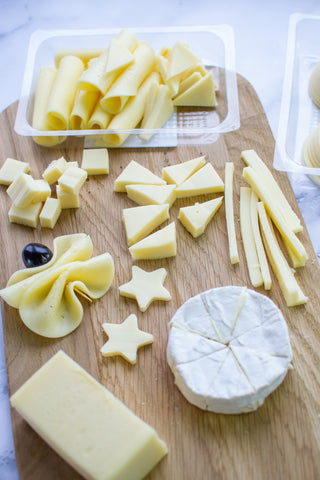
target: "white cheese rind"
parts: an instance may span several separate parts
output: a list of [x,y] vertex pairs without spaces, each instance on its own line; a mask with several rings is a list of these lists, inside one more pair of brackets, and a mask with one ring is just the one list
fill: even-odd
[[167,360],[174,375],[176,384],[188,401],[202,409],[225,414],[237,414],[255,410],[263,403],[265,398],[282,382],[291,364],[292,354],[287,326],[281,311],[269,298],[245,287],[230,286],[212,289],[192,297],[178,309],[171,322],[167,350]]

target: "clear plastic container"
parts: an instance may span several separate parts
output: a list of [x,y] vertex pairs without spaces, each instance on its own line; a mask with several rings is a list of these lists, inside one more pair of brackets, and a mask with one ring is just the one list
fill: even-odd
[[[212,70],[214,79],[218,86],[217,96],[218,106],[213,108],[206,108],[176,107],[173,115],[162,129],[144,130],[137,128],[130,130],[117,131],[117,133],[131,133],[122,147],[149,147],[174,146],[178,144],[200,144],[213,143],[221,134],[238,129],[240,125],[239,109],[235,63],[235,54],[233,29],[227,25],[212,26],[152,28],[130,28],[137,36],[139,40],[143,40],[149,43],[157,54],[165,46],[171,46],[178,41],[187,43],[193,53],[199,56],[208,70]],[[33,129],[31,123],[34,96],[39,70],[45,66],[54,66],[54,54],[57,49],[106,48],[112,38],[118,34],[121,29],[90,30],[36,31],[31,36],[23,82],[22,90],[15,123],[15,129],[18,134],[25,136],[50,136],[85,137],[85,145],[90,146],[98,144],[103,134],[114,133],[109,130],[85,130],[41,131]],[[153,137],[147,142],[142,141],[138,135],[142,133],[154,133]]]
[[302,162],[302,149],[304,141],[314,128],[320,124],[320,108],[315,105],[308,92],[309,79],[314,68],[320,60],[320,16],[308,15],[296,13],[290,16],[288,36],[287,54],[278,131],[274,159],[274,166],[277,170],[312,175],[320,175],[320,168],[312,168],[304,166]]

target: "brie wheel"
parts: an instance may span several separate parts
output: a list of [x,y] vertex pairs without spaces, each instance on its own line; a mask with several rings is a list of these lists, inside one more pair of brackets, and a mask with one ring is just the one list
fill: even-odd
[[267,297],[245,287],[227,286],[209,290],[189,299],[177,310],[170,323],[170,330],[167,349],[167,360],[174,375],[176,384],[188,401],[202,409],[225,414],[236,414],[253,411],[263,404],[265,398],[280,385],[291,365],[292,353],[287,325],[279,308]]

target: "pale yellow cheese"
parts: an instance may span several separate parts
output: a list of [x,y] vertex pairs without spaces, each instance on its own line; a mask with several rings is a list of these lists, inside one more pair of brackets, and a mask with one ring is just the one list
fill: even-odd
[[78,89],[76,95],[70,116],[69,120],[70,128],[74,130],[86,129],[90,118],[98,101],[100,94],[96,91],[90,91],[82,90]]
[[170,207],[174,203],[176,196],[175,192],[176,186],[174,185],[151,185],[138,184],[134,185],[126,185],[125,187],[127,194],[128,198],[132,200],[141,205],[158,205],[167,203]]
[[50,163],[41,176],[48,182],[49,186],[58,181],[58,180],[61,176],[65,170],[67,166],[67,162],[63,156],[58,159],[51,162]]
[[316,105],[320,108],[320,63],[319,61],[313,69],[309,80],[309,82],[308,89],[310,96]]
[[179,220],[183,225],[191,234],[195,238],[196,238],[203,234],[207,226],[217,211],[221,207],[223,197],[219,197],[202,203],[195,203],[194,205],[180,208],[179,213]]
[[88,175],[86,171],[81,168],[74,166],[69,166],[64,172],[58,180],[58,184],[64,191],[75,195],[79,194],[80,189],[86,180]]
[[187,89],[173,99],[173,104],[176,106],[192,106],[213,107],[217,105],[216,97],[215,93],[213,77],[211,72],[208,72],[205,76],[201,78]]
[[295,278],[292,270],[288,264],[280,248],[273,230],[271,221],[268,216],[263,202],[258,202],[258,209],[259,217],[261,228],[262,236],[267,255],[275,275],[278,281],[286,302],[289,307],[306,303],[308,299],[303,293]]
[[193,73],[181,82],[179,86],[178,95],[182,94],[183,93],[190,88],[196,83],[201,80],[202,76],[201,76],[200,72],[193,72]]
[[0,184],[8,186],[22,173],[28,173],[30,169],[30,165],[26,162],[21,161],[11,158],[7,158],[4,163],[0,169]]
[[290,227],[287,221],[279,211],[278,199],[268,188],[268,184],[265,183],[265,177],[258,174],[258,172],[251,167],[246,167],[243,171],[243,176],[251,186],[258,196],[264,203],[271,217],[275,224],[288,247],[293,251],[296,257],[299,262],[300,266],[304,265],[308,257],[305,248],[301,242]]
[[255,288],[263,284],[263,279],[256,247],[251,220],[251,188],[245,187],[240,187],[240,229],[245,253],[249,275],[251,283]]
[[199,57],[193,54],[189,48],[186,44],[180,42],[176,42],[173,46],[171,52],[171,56],[169,68],[167,78],[169,79],[173,77],[179,76],[190,69],[192,67],[198,64],[200,61]]
[[88,122],[88,129],[106,129],[108,126],[110,122],[113,117],[113,115],[109,113],[102,109],[102,108],[99,101],[96,105]]
[[130,247],[129,250],[131,254],[133,259],[158,259],[170,257],[175,256],[177,251],[176,244],[176,234],[175,223],[173,222],[167,226],[149,235]]
[[105,72],[108,73],[118,70],[122,69],[130,64],[134,61],[134,57],[132,53],[126,45],[122,45],[121,41],[116,38],[112,38],[110,42],[107,62],[106,64],[106,68]]
[[81,168],[86,171],[88,175],[100,175],[109,173],[109,156],[107,148],[97,148],[95,149],[83,149]]
[[226,219],[228,238],[229,250],[229,254],[232,265],[233,264],[239,263],[239,257],[237,243],[235,227],[234,207],[233,194],[233,184],[234,164],[231,162],[226,162],[225,167],[225,205]]
[[263,277],[264,287],[266,290],[270,290],[272,284],[270,272],[266,255],[262,240],[259,226],[258,213],[258,198],[254,191],[251,188],[250,211],[251,226],[252,228],[253,234],[261,271],[262,277]]
[[302,226],[300,220],[291,207],[278,184],[267,166],[254,150],[246,150],[241,152],[241,156],[247,165],[253,168],[263,179],[264,184],[267,186],[270,196],[272,196],[277,204],[280,213],[292,231],[296,233],[302,230]]
[[36,203],[45,201],[51,194],[50,186],[46,180],[34,180],[29,174],[22,173],[14,180],[8,188],[7,192],[16,207],[23,208],[28,207],[32,203]]
[[[169,119],[173,115],[174,109],[169,89],[167,85],[159,85],[157,93],[152,108],[151,112],[147,116],[145,113],[141,123],[141,129],[157,129],[162,127]],[[152,133],[140,133],[140,138],[146,141],[150,139],[154,134]]]
[[169,218],[169,207],[168,203],[163,205],[151,205],[128,208],[123,210],[123,221],[125,229],[128,247],[132,245],[148,235],[166,220]]
[[167,166],[162,169],[162,178],[169,184],[174,184],[178,186],[186,180],[197,171],[202,167],[203,167],[206,162],[206,156],[201,156],[178,164]]
[[29,204],[29,206],[21,208],[16,206],[13,204],[10,209],[8,213],[10,222],[20,224],[34,228],[36,228],[38,223],[39,215],[42,208],[42,202],[37,203],[33,203]]
[[114,188],[115,192],[125,192],[127,185],[139,184],[160,185],[164,185],[167,183],[148,169],[137,162],[132,160],[125,168],[115,181]]
[[61,205],[60,200],[55,198],[50,197],[46,199],[46,200],[40,213],[40,221],[41,227],[53,229],[61,213],[62,208]]
[[83,368],[60,350],[32,376],[10,399],[11,404],[30,425],[51,447],[87,480],[140,480],[146,476],[168,451],[164,442],[160,440],[155,430],[140,419],[109,391],[88,374]]
[[64,190],[58,185],[56,186],[56,190],[57,198],[59,199],[61,206],[62,209],[75,208],[79,208],[80,204],[80,199],[79,194],[75,194],[73,193],[67,192]]
[[222,180],[214,168],[211,163],[207,163],[201,168],[188,178],[176,188],[176,194],[177,198],[185,197],[189,197],[197,195],[220,192],[224,192],[224,184]]
[[58,68],[60,63],[61,59],[66,56],[69,55],[75,56],[81,59],[86,66],[92,58],[96,58],[100,56],[103,51],[103,49],[99,48],[82,48],[84,49],[78,48],[80,49],[59,49],[55,51],[54,60],[56,68]]

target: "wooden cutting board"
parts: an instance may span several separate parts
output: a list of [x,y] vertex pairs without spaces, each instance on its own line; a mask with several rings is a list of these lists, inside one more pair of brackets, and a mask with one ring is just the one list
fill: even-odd
[[[250,285],[239,228],[237,232],[240,263],[232,267],[229,260],[224,205],[220,209],[202,237],[195,240],[184,229],[177,219],[179,207],[211,198],[210,196],[178,200],[171,209],[170,221],[176,219],[178,252],[175,258],[153,261],[138,261],[142,268],[151,269],[165,267],[168,273],[165,285],[172,294],[171,302],[153,302],[145,313],[140,312],[135,301],[118,296],[118,286],[130,280],[132,262],[127,246],[121,218],[122,209],[135,205],[125,195],[113,192],[114,179],[133,158],[160,176],[162,167],[206,154],[224,179],[224,162],[233,161],[235,165],[235,211],[237,228],[239,215],[239,187],[246,184],[242,178],[243,162],[240,157],[241,150],[254,148],[272,169],[274,140],[261,104],[255,92],[245,79],[238,76],[241,128],[220,138],[214,144],[163,149],[129,149],[110,150],[110,176],[90,177],[82,189],[80,209],[63,212],[54,231],[27,228],[8,223],[9,199],[4,187],[0,188],[1,247],[0,270],[2,288],[15,270],[23,268],[20,251],[29,242],[42,242],[51,247],[54,237],[83,231],[92,237],[95,255],[109,250],[114,259],[116,272],[112,287],[103,298],[91,304],[85,304],[83,321],[76,331],[63,339],[54,340],[44,339],[29,331],[22,323],[16,310],[2,303],[3,322],[9,389],[10,395],[58,350],[62,349],[110,390],[141,418],[154,427],[168,446],[169,454],[146,478],[152,480],[241,479],[320,479],[320,354],[319,301],[320,269],[306,229],[299,235],[309,254],[307,265],[295,274],[309,300],[306,306],[287,308],[275,278],[271,292],[257,289],[271,298],[281,309],[288,323],[294,356],[293,366],[280,386],[255,413],[228,416],[205,412],[188,403],[175,386],[173,376],[166,362],[168,323],[177,308],[190,297],[209,288],[227,285]],[[53,452],[16,412],[12,410],[12,422],[18,466],[21,480],[75,480],[81,477]],[[1,163],[9,156],[30,162],[32,175],[37,179],[50,161],[63,155],[68,160],[81,160],[83,144],[78,138],[67,151],[64,146],[51,150],[37,146],[32,140],[18,136],[13,127],[17,107],[15,103],[0,115],[0,151]],[[98,351],[107,339],[100,325],[104,322],[121,323],[131,313],[137,314],[139,327],[154,335],[154,343],[139,350],[137,364],[132,366],[120,357],[103,358]],[[273,172],[295,211],[299,211],[286,173]]]

